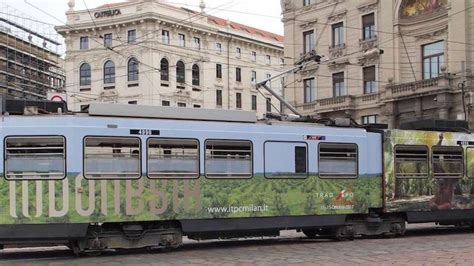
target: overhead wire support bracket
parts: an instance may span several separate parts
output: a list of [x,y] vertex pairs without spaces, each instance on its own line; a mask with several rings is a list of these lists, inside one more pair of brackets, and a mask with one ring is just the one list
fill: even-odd
[[266,79],[256,84],[256,88],[258,89],[263,87],[272,95],[276,98],[285,106],[293,112],[293,113],[301,118],[303,115],[292,105],[286,100],[267,85],[267,83],[273,80],[289,74],[294,74],[300,71],[309,64],[315,62],[319,64],[321,62],[322,56],[319,55],[314,51],[308,53],[295,63],[296,66],[277,75]]

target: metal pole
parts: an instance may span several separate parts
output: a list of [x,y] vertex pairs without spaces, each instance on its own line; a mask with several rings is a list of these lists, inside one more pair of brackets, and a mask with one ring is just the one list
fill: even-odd
[[294,107],[282,97],[273,90],[266,85],[266,83],[264,84],[259,84],[258,88],[259,87],[263,87],[282,103],[295,114],[299,116],[299,117],[303,117],[303,116],[300,112],[299,113],[295,107]]
[[284,105],[294,113],[300,117],[304,116],[293,106],[281,96],[269,87],[267,86],[267,82],[286,75],[300,71],[307,65],[314,62],[320,63],[322,57],[318,55],[314,51],[307,54],[297,62],[295,67],[281,73],[277,75],[266,79],[256,84],[257,89],[262,87],[264,88]]

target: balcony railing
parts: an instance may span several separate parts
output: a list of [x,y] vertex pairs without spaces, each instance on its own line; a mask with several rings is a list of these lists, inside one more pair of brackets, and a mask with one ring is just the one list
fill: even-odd
[[370,38],[366,39],[359,39],[359,45],[361,49],[362,50],[366,51],[375,48],[377,45],[377,39],[378,41],[377,35],[375,35]]
[[353,107],[353,102],[354,96],[348,95],[345,96],[336,97],[330,98],[320,99],[310,103],[306,103],[298,106],[300,109],[301,107],[303,111],[313,111],[313,110],[317,112],[332,111],[345,110],[352,109]]
[[403,93],[409,91],[415,91],[424,88],[430,87],[434,87],[438,86],[439,80],[439,78],[435,78],[431,79],[423,80],[420,81],[407,83],[396,85],[390,85],[386,88],[392,92],[392,94],[396,94]]
[[346,45],[345,43],[329,47],[329,54],[331,59],[337,58],[342,56],[345,55],[346,49]]
[[431,93],[435,93],[443,90],[447,90],[451,87],[450,83],[452,79],[450,76],[446,75],[447,76],[441,76],[437,78],[423,80],[419,81],[400,84],[390,85],[387,86],[384,98],[387,99],[392,99],[410,97],[415,97],[420,94]]

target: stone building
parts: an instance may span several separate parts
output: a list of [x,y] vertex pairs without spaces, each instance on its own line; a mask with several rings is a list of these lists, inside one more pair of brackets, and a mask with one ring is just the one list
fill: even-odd
[[312,50],[325,57],[322,64],[308,67],[301,73],[289,77],[285,96],[305,114],[323,118],[332,117],[349,117],[361,123],[386,123],[391,127],[397,127],[404,122],[434,118],[439,119],[462,120],[466,117],[472,121],[471,108],[474,99],[471,95],[471,80],[474,52],[474,33],[471,29],[474,25],[474,2],[469,0],[302,0],[281,0],[285,29],[285,57],[288,63],[292,63],[306,53]]
[[[216,17],[206,13],[204,1],[200,4],[201,11],[195,11],[166,4],[161,0],[131,0],[120,3],[101,6],[90,10],[74,10],[74,1],[70,0],[69,5],[70,9],[67,13],[67,25],[57,27],[57,31],[65,37],[67,49],[66,56],[67,87],[70,105],[76,110],[92,102],[100,101],[146,105],[173,106],[193,108],[216,108],[255,111],[260,115],[268,111],[276,112],[280,105],[266,92],[259,93],[252,84],[282,71],[283,37],[279,35]],[[281,83],[276,81],[271,85],[277,90],[281,89]]]
[[[57,50],[60,44],[52,35],[48,32],[48,27],[9,6],[4,3],[0,3],[0,8],[2,11],[0,15],[0,95],[8,99],[37,100],[46,100],[49,92],[62,92],[65,84],[65,74],[62,68],[62,60]],[[31,25],[38,25],[39,31]],[[53,27],[49,27],[49,31],[54,32]]]

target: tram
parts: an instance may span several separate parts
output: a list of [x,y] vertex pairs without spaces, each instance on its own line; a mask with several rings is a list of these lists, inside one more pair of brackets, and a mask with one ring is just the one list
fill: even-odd
[[0,245],[49,243],[69,245],[76,254],[107,249],[152,247],[171,248],[181,246],[183,235],[195,240],[263,236],[277,236],[281,230],[297,229],[312,237],[352,238],[367,235],[403,235],[406,223],[433,222],[445,224],[470,224],[474,219],[474,139],[471,134],[444,131],[384,130],[343,127],[333,127],[312,123],[283,122],[270,120],[257,121],[253,112],[105,104],[91,104],[87,113],[36,115],[3,115],[0,128],[2,164],[0,168]]

